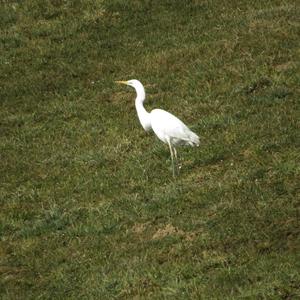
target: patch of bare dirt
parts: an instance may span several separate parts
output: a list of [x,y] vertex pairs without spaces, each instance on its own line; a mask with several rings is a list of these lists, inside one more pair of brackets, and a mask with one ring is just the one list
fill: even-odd
[[185,235],[185,232],[175,227],[171,224],[167,224],[164,228],[161,228],[156,231],[152,237],[152,239],[161,239],[167,236],[173,235],[177,235],[181,236]]

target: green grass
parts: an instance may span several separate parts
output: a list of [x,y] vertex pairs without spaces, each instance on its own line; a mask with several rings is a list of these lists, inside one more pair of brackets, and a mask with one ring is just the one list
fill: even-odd
[[[0,57],[0,170],[1,174],[0,201],[0,294],[3,299],[300,299],[299,127],[299,8],[294,1],[159,1],[92,0],[84,1],[29,1],[2,1],[0,12],[1,46]],[[178,148],[182,166],[180,176],[173,180],[168,149],[151,134],[145,133],[138,122],[134,106],[134,90],[114,84],[114,80],[125,80],[136,78],[144,83],[148,97],[147,108],[161,107],[175,114],[201,136],[201,148]]]

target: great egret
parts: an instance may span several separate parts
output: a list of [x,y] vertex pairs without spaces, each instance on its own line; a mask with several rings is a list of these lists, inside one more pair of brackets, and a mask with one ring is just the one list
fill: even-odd
[[175,176],[174,156],[177,164],[177,157],[176,146],[182,145],[199,146],[199,137],[186,126],[183,122],[173,115],[166,111],[161,109],[153,109],[150,113],[145,110],[143,103],[145,100],[145,90],[141,82],[135,79],[127,81],[117,81],[115,82],[131,86],[135,89],[137,96],[135,100],[135,105],[139,120],[141,124],[145,131],[149,131],[152,129],[159,139],[164,143],[168,144],[171,156],[172,164],[173,174],[174,178]]

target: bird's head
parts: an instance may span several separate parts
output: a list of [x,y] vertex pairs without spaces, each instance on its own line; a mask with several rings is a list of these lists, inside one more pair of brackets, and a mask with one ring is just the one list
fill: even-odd
[[144,88],[142,84],[139,80],[133,79],[132,80],[124,81],[116,81],[116,83],[124,84],[133,87],[135,89],[137,96],[136,101],[139,101],[144,102],[145,98],[145,92]]
[[135,79],[131,79],[133,80],[123,81],[116,81],[116,83],[124,84],[130,86],[135,87],[133,88],[138,89],[142,87],[143,87],[140,81]]

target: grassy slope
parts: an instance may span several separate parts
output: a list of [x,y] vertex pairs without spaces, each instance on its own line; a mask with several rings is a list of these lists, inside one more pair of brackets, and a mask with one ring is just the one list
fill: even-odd
[[[299,211],[299,117],[296,113],[299,108],[299,9],[293,1],[241,1],[229,4],[223,1],[129,1],[122,0],[96,1],[46,1],[4,1],[0,9],[1,41],[0,106],[1,203],[0,286],[1,298],[93,298],[97,299],[126,298],[173,299],[194,298],[234,298],[238,297],[284,299],[300,298]],[[198,149],[179,149],[183,167],[179,177],[174,181],[171,175],[168,149],[152,136],[144,133],[135,115],[133,90],[115,85],[113,80],[138,78],[146,85],[149,101],[146,108],[162,107],[177,115],[202,137],[202,146]]]

